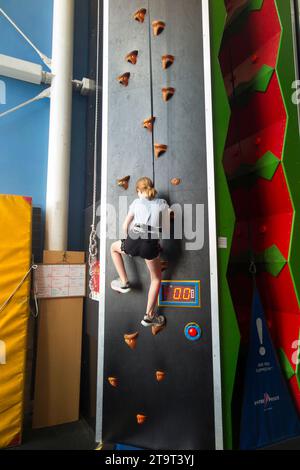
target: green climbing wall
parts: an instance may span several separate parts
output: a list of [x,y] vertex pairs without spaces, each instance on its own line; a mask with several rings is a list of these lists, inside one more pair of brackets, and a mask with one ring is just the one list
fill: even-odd
[[243,351],[247,352],[251,300],[252,296],[248,272],[251,259],[256,265],[256,278],[273,341],[277,350],[284,374],[289,383],[295,403],[300,411],[300,367],[292,361],[297,352],[297,341],[299,337],[300,260],[300,147],[298,111],[292,100],[294,89],[292,85],[296,78],[292,20],[292,3],[285,0],[250,0],[243,2],[236,0],[216,0],[211,2],[212,51],[215,147],[218,227],[218,235],[227,238],[227,249],[219,249],[221,337],[222,341],[223,398],[225,429],[225,444],[228,449],[232,443],[231,417],[232,389],[237,363],[240,329]]
[[285,140],[282,159],[285,175],[293,205],[294,211],[294,218],[291,243],[289,257],[289,262],[297,296],[300,304],[300,271],[299,267],[300,251],[300,193],[299,189],[300,173],[300,158],[296,157],[300,155],[300,147],[299,128],[297,107],[292,101],[292,83],[296,80],[295,73],[292,26],[291,17],[291,7],[288,1],[275,0],[275,2],[283,33],[281,39],[277,62],[277,73],[282,95],[288,118]]
[[226,248],[218,248],[219,282],[220,322],[222,373],[223,414],[224,432],[224,449],[232,449],[232,422],[231,405],[239,347],[240,340],[238,327],[227,279],[227,269],[230,253],[235,218],[222,161],[228,128],[230,109],[219,62],[219,52],[225,24],[226,14],[224,3],[219,0],[210,0],[211,29],[212,71],[214,129],[215,149],[216,204],[217,208],[217,232],[219,237],[227,238]]

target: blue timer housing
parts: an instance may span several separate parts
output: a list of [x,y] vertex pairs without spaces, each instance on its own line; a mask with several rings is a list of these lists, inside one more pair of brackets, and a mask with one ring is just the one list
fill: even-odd
[[190,280],[192,281],[184,280],[163,280],[162,282],[158,300],[158,307],[181,307],[197,308],[201,307],[200,280]]

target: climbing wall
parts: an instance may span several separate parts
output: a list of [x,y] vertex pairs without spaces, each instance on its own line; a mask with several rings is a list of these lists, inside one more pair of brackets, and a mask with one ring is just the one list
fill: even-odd
[[299,166],[300,147],[297,108],[292,102],[292,83],[295,79],[291,4],[281,0],[229,0],[225,2],[228,14],[219,57],[225,86],[231,109],[231,116],[223,160],[223,165],[230,191],[236,218],[228,275],[228,280],[241,334],[242,346],[246,348],[249,340],[250,316],[253,294],[253,280],[249,270],[254,274],[265,312],[269,329],[296,404],[300,407],[300,392],[299,369],[297,365],[297,354],[300,322],[299,309],[299,217],[299,192],[297,188],[300,173]]
[[[0,244],[0,448],[16,445],[20,444],[22,431],[25,376],[25,364],[27,331],[29,315],[29,294],[30,284],[29,277],[25,278],[31,264],[31,240],[32,212],[31,199],[18,196],[0,195],[0,219],[1,223]],[[20,284],[19,288],[8,304],[4,306],[7,300]]]
[[232,432],[232,403],[240,339],[239,329],[228,283],[227,272],[234,229],[234,212],[223,164],[223,157],[230,116],[230,108],[219,61],[219,55],[226,19],[227,12],[223,3],[218,0],[210,0],[210,6],[211,20],[212,74],[213,104],[215,167],[217,223],[217,232],[219,239],[226,240],[225,244],[219,243],[218,250],[219,305],[220,313],[221,364],[222,370],[222,390],[224,438],[224,449],[231,449],[233,445]]
[[[119,211],[120,197],[127,198],[129,204],[136,198],[135,181],[143,175],[153,178],[160,195],[171,204],[177,203],[182,209],[185,204],[192,204],[195,218],[195,204],[202,205],[198,214],[205,242],[192,252],[186,249],[187,239],[163,241],[162,259],[169,263],[163,274],[165,280],[200,280],[201,307],[159,308],[167,319],[167,328],[155,335],[140,325],[146,306],[149,277],[143,260],[127,258],[126,265],[133,288],[130,294],[121,296],[110,289],[110,284],[116,273],[110,258],[110,245],[115,239],[107,239],[106,252],[101,254],[105,267],[105,277],[101,277],[100,290],[105,291],[105,297],[100,307],[100,315],[104,315],[104,369],[99,371],[98,412],[98,438],[102,437],[105,442],[118,442],[151,449],[212,449],[215,445],[215,431],[210,294],[210,270],[208,228],[206,151],[202,24],[202,1],[163,0],[135,1],[113,0],[109,2],[108,100],[107,173],[105,197],[108,203],[115,207],[118,215],[117,222],[121,224],[126,214]],[[195,321],[201,330],[201,338],[191,342],[185,335],[185,326]],[[143,122],[154,118],[154,122]]]

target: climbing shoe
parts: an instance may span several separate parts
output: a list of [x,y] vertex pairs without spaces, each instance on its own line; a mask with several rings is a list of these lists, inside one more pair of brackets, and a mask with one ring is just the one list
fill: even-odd
[[111,283],[111,287],[113,290],[123,294],[127,293],[131,291],[130,283],[128,282],[125,284],[119,279],[115,280],[114,279]]
[[146,314],[141,322],[141,323],[144,327],[153,326],[164,326],[165,322],[165,317],[162,315],[156,315],[152,318],[150,318]]

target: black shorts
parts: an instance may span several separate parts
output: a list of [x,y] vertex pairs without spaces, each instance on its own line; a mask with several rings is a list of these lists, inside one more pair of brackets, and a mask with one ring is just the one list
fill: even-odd
[[129,237],[126,239],[121,240],[121,250],[126,254],[133,257],[139,256],[140,257],[147,260],[152,260],[158,257],[160,253],[160,247],[159,240],[155,239],[150,239],[140,238],[134,239]]

